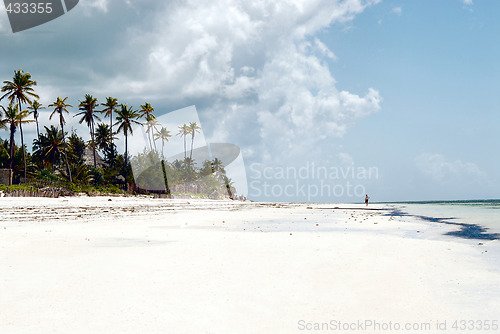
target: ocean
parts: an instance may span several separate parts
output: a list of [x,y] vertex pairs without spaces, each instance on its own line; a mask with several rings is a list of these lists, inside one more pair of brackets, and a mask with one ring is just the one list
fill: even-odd
[[433,201],[384,203],[390,205],[394,205],[401,210],[401,214],[416,217],[422,220],[433,223],[453,225],[456,230],[448,235],[469,239],[500,240],[500,200],[473,200],[471,201]]

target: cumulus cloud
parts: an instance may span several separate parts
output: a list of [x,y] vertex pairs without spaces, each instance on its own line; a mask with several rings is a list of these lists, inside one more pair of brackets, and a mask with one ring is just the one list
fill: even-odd
[[[205,123],[213,130],[211,134],[213,140],[234,141],[262,157],[273,157],[280,159],[291,151],[296,153],[321,152],[320,141],[342,137],[350,126],[380,109],[381,97],[377,90],[371,88],[362,96],[346,91],[338,90],[327,60],[334,60],[337,56],[315,34],[335,23],[348,22],[376,1],[265,1],[253,2],[237,0],[221,0],[202,3],[190,1],[175,2],[161,9],[152,19],[152,30],[134,29],[128,31],[128,40],[135,45],[133,49],[143,51],[142,57],[130,72],[112,82],[104,81],[107,87],[119,87],[130,95],[148,95],[152,98],[175,100],[181,97],[187,103],[195,101]],[[142,73],[140,78],[132,73]]]
[[[78,7],[52,25],[58,34],[9,36],[4,42],[25,41],[15,54],[8,54],[3,64],[20,64],[35,77],[47,94],[69,96],[73,104],[87,92],[101,97],[112,95],[130,104],[152,102],[158,110],[168,111],[195,104],[209,140],[235,143],[241,146],[246,157],[273,162],[305,156],[310,158],[327,156],[331,149],[331,141],[340,138],[357,122],[380,110],[382,99],[377,89],[370,88],[363,92],[351,92],[338,88],[330,64],[336,60],[334,50],[316,35],[334,24],[347,24],[370,6],[377,4],[381,0],[296,0],[270,1],[219,0],[202,2],[191,0],[168,1],[146,0],[89,0],[80,2]],[[9,78],[13,69],[0,65],[0,73]],[[30,52],[36,48],[38,56],[32,57]],[[47,102],[57,96],[49,96]]]
[[460,160],[451,161],[441,154],[429,153],[423,153],[415,158],[415,162],[418,169],[425,175],[432,178],[435,181],[440,183],[451,182],[481,182],[485,180],[487,176],[476,164],[469,162],[463,162]]
[[462,0],[462,2],[466,5],[473,5],[473,0]]

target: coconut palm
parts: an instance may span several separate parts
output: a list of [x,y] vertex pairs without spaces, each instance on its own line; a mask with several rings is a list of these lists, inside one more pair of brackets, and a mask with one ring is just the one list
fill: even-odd
[[162,143],[162,152],[161,150],[162,155],[162,159],[164,159],[164,146],[165,142],[168,142],[169,138],[172,137],[169,130],[168,130],[164,127],[162,127],[158,132],[154,134],[154,138],[157,139],[161,139]]
[[75,115],[76,116],[83,115],[79,122],[81,124],[84,120],[89,128],[91,139],[93,154],[94,169],[96,167],[96,153],[95,142],[94,133],[95,135],[94,127],[96,119],[100,121],[99,117],[94,113],[98,110],[95,110],[98,105],[97,98],[94,98],[91,94],[86,94],[84,101],[81,101],[79,105],[79,110],[83,111]]
[[97,148],[103,151],[104,153],[113,151],[111,149],[114,145],[113,140],[116,139],[110,129],[109,125],[101,123],[99,123],[95,132],[95,141]]
[[[154,115],[149,115],[151,116],[146,116],[146,123],[145,125],[147,126],[146,130],[147,135],[148,133],[148,138],[150,142],[150,146],[151,148],[155,147],[154,148],[155,153],[157,150],[156,146],[156,142],[154,139],[154,134],[158,131],[157,127],[159,123]],[[152,145],[151,142],[151,138],[153,138],[152,141]]]
[[34,122],[34,120],[30,120],[26,119],[30,114],[31,113],[27,110],[23,110],[18,113],[18,119],[17,117],[18,124],[20,131],[21,141],[21,145],[23,154],[24,174],[24,179],[26,180],[27,175],[27,171],[26,156],[25,151],[23,129],[22,124]]
[[[9,125],[10,135],[10,151],[9,168],[12,169],[15,152],[15,133],[18,126],[22,132],[22,124],[32,122],[32,121],[24,119],[30,114],[26,110],[19,112],[18,104],[10,104],[6,110],[3,106],[0,107],[4,110],[5,118],[0,121],[0,127],[6,127],[7,123]],[[26,162],[24,153],[23,149],[23,161],[25,169],[24,172],[24,178],[26,178]],[[22,146],[24,147],[23,139],[22,141]],[[23,137],[21,134],[21,139]]]
[[190,122],[189,126],[191,137],[191,147],[190,156],[190,160],[192,160],[192,156],[193,148],[194,143],[195,133],[200,133],[201,128],[198,126],[196,122]]
[[43,167],[46,167],[50,164],[52,167],[52,173],[54,170],[54,166],[57,165],[65,151],[65,147],[64,136],[63,132],[53,125],[51,125],[50,128],[44,126],[46,134],[41,134],[39,139],[35,139],[33,145],[34,155],[38,160],[42,162]]
[[168,142],[169,138],[172,137],[169,130],[168,130],[164,127],[162,127],[159,131],[154,134],[154,140],[159,139],[161,139],[162,143],[162,147],[161,156],[162,156],[161,163],[164,181],[166,189],[167,196],[171,196],[171,193],[168,182],[164,158],[164,146],[165,142]]
[[[72,178],[76,182],[78,182],[82,184],[88,184],[95,180],[90,170],[91,167],[87,166],[89,165],[82,164],[78,164],[72,163],[70,167]],[[68,180],[69,178],[67,174],[63,172],[61,172],[61,177],[64,179]]]
[[73,132],[66,138],[66,152],[70,166],[73,164],[84,165],[84,160],[85,151],[87,144],[75,131],[71,131]]
[[120,109],[117,110],[118,117],[116,117],[116,123],[113,125],[119,125],[117,133],[123,132],[125,139],[125,166],[128,166],[128,133],[133,134],[132,124],[143,125],[136,120],[140,117],[138,111],[133,109],[133,107],[126,104],[122,104]]
[[[145,118],[147,127],[146,130],[147,135],[148,133],[148,139],[152,150],[153,145],[151,137],[152,137],[152,129],[155,128],[158,123],[155,116],[153,115],[154,109],[151,104],[146,102],[145,104],[140,106],[141,108],[139,111],[140,115],[138,116],[141,118]],[[155,149],[156,151],[156,146]]]
[[177,134],[178,136],[182,136],[184,140],[184,159],[188,158],[187,157],[186,139],[187,135],[189,135],[191,130],[187,124],[182,125],[184,126],[178,127],[179,131]]
[[40,138],[39,127],[38,119],[39,115],[39,110],[42,109],[46,109],[37,101],[39,100],[34,100],[31,104],[31,106],[27,108],[30,109],[31,109],[36,123],[37,129],[37,135],[38,139]]
[[[70,113],[67,109],[68,107],[72,107],[72,105],[67,104],[66,101],[69,97],[64,97],[66,98],[62,99],[59,97],[57,97],[56,101],[48,106],[49,107],[54,107],[54,110],[49,117],[49,121],[55,113],[59,113],[59,122],[61,126],[61,127],[63,142],[65,145],[65,136],[64,127],[65,121],[64,117],[63,112]],[[71,173],[65,149],[63,152],[65,159],[68,172],[68,174],[70,182],[72,182]]]
[[[31,103],[30,97],[39,98],[34,92],[33,86],[37,85],[36,81],[31,80],[31,73],[25,73],[22,69],[18,69],[20,70],[14,71],[14,76],[12,81],[3,81],[4,85],[0,91],[5,93],[0,99],[1,100],[7,96],[11,104],[12,104],[17,100],[19,115],[22,115],[22,103],[32,104]],[[19,124],[21,136],[21,140],[23,152],[24,172],[24,177],[26,180],[26,160],[22,124],[24,122],[20,122]],[[24,119],[27,115],[23,117]]]
[[0,122],[0,127],[5,127],[9,126],[10,135],[10,139],[9,143],[10,147],[9,150],[9,169],[13,170],[13,165],[15,150],[15,133],[17,129],[19,111],[18,113],[18,105],[9,104],[7,109],[0,105],[4,112],[5,116]]
[[102,111],[100,112],[106,114],[103,116],[111,118],[110,119],[110,131],[113,132],[112,130],[113,122],[113,112],[117,109],[119,105],[117,99],[112,97],[108,97],[107,96],[106,101],[107,102],[100,104],[105,107]]

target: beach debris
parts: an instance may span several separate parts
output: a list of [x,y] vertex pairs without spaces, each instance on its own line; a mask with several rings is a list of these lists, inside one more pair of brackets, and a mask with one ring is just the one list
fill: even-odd
[[108,201],[112,201],[112,199],[108,199]]
[[319,224],[316,224],[316,226],[319,226]]
[[292,233],[289,234],[292,235]]
[[482,243],[478,243],[478,245],[485,245]]
[[378,224],[378,222],[374,222],[374,224]]
[[308,206],[307,209],[314,209],[312,207]]

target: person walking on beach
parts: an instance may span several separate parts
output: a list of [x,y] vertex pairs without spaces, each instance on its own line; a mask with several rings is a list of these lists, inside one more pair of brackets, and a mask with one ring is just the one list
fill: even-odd
[[366,194],[365,198],[365,202],[366,206],[368,206],[368,202],[370,197]]

